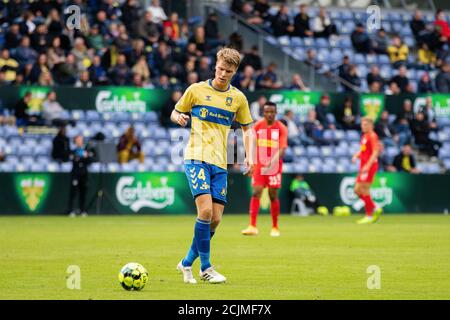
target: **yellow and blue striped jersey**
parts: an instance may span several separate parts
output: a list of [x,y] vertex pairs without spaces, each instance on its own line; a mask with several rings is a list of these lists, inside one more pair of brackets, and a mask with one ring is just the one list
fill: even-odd
[[175,106],[175,110],[182,113],[191,113],[191,132],[190,137],[185,154],[185,160],[197,160],[209,163],[225,169],[227,168],[227,140],[230,127],[234,119],[243,126],[250,125],[253,121],[250,112],[247,99],[241,91],[230,85],[226,91],[220,91],[214,88],[211,80],[205,81],[193,84],[187,88],[184,94]]

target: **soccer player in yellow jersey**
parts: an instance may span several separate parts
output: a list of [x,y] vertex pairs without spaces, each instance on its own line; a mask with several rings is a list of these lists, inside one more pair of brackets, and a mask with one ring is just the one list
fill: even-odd
[[227,139],[230,127],[234,119],[241,125],[244,133],[244,143],[246,151],[245,165],[247,166],[247,175],[251,175],[253,171],[253,163],[250,159],[253,142],[250,127],[253,122],[246,97],[242,92],[230,85],[230,81],[236,73],[240,63],[240,53],[233,48],[223,48],[217,54],[214,79],[193,84],[187,88],[183,95],[176,105],[171,115],[171,120],[182,127],[186,126],[191,117],[191,135],[185,153],[185,171],[197,209],[197,217],[194,230],[194,237],[190,248],[185,258],[177,265],[177,269],[183,273],[184,283],[197,283],[192,273],[192,264],[196,258],[200,256],[200,278],[211,283],[221,283],[226,281],[225,277],[216,271],[210,262],[210,241],[221,219],[226,202],[227,184]]

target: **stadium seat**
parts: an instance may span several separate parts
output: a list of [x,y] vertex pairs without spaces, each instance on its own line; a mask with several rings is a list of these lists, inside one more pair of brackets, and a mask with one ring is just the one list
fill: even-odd
[[320,151],[318,147],[316,146],[308,146],[307,149],[307,154],[309,157],[320,156]]

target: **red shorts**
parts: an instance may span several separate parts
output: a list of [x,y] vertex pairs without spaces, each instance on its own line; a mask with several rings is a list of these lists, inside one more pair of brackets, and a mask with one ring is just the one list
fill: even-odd
[[255,170],[252,177],[252,186],[259,186],[273,188],[281,188],[282,179],[282,175],[281,171],[275,174],[271,175],[262,175],[260,170]]
[[372,165],[367,173],[363,174],[361,170],[359,171],[356,182],[359,183],[373,183],[373,181],[377,171],[378,171],[378,164],[373,164],[375,165]]

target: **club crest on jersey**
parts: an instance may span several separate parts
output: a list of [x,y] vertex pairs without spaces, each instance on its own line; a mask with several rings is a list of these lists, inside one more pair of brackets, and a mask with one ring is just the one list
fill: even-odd
[[278,140],[279,138],[279,133],[276,129],[276,131],[272,131],[271,136],[272,140]]
[[205,108],[201,108],[199,114],[201,118],[206,118],[207,114],[208,114],[208,110]]
[[233,101],[232,97],[227,97],[226,100],[226,106],[230,107],[232,105],[232,101]]

